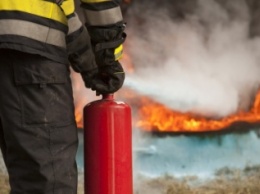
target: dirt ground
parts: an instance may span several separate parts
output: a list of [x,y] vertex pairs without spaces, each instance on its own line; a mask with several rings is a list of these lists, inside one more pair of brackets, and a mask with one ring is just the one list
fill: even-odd
[[[175,178],[171,176],[167,175],[157,178],[149,178],[141,176],[137,176],[134,181],[134,194],[260,194],[260,166],[255,166],[253,167],[248,167],[243,170],[229,169],[224,168],[216,172],[216,176],[212,179],[202,180],[195,176],[186,177],[182,178]],[[2,173],[0,176],[0,194],[8,194],[9,191],[8,178],[6,174]],[[78,194],[83,194],[83,176],[81,173],[79,176],[79,187]]]
[[135,183],[135,194],[147,194],[145,193],[154,194],[260,194],[260,165],[255,167],[249,167],[243,170],[244,171],[238,170],[222,169],[217,172],[215,178],[211,179],[203,180],[200,179],[195,176],[190,177],[186,177],[179,179],[166,175],[162,177],[154,179],[140,178],[140,182],[139,180],[138,183]]

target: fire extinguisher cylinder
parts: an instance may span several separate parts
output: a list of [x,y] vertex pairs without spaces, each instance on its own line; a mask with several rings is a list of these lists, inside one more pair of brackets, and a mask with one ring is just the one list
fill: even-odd
[[132,138],[131,115],[131,110],[130,106],[123,102],[114,100],[114,94],[110,94],[108,95],[103,95],[103,99],[91,102],[85,106],[83,111],[84,127],[84,180],[85,194],[133,194],[132,167]]

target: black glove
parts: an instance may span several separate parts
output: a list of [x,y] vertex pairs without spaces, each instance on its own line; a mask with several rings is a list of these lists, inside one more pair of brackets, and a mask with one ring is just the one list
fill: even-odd
[[121,23],[122,24],[117,24],[113,26],[105,27],[101,27],[91,26],[87,27],[90,35],[94,53],[96,61],[98,68],[98,75],[92,81],[92,90],[96,90],[98,94],[106,94],[113,93],[119,90],[122,86],[124,82],[125,76],[124,70],[118,60],[122,54],[122,45],[127,35],[123,32],[125,28],[125,24]]
[[98,69],[94,69],[87,71],[81,72],[81,75],[86,87],[90,88],[94,91],[96,91],[97,95],[102,94],[108,94],[113,93],[119,90],[122,86],[125,78],[125,74],[123,69],[119,62],[115,62],[115,64],[114,65],[106,66],[99,67]]
[[89,33],[91,38],[91,42],[95,56],[97,65],[100,66],[109,65],[113,65],[115,61],[117,61],[120,57],[122,55],[122,51],[121,50],[121,54],[119,50],[118,57],[115,53],[115,49],[119,47],[124,42],[126,38],[126,34],[124,32],[125,28],[125,24],[124,23],[120,23],[113,26],[107,27],[101,27],[91,26],[87,27]]
[[119,62],[115,61],[113,65],[105,66],[100,66],[98,75],[92,80],[92,84],[91,89],[97,91],[97,94],[106,94],[113,93],[119,90],[122,86],[125,78],[125,74],[123,69]]
[[98,68],[87,71],[81,72],[81,75],[86,87],[89,88],[91,88],[93,91],[95,87],[94,88],[95,83],[94,83],[95,81],[94,80],[98,79],[98,69],[96,69]]

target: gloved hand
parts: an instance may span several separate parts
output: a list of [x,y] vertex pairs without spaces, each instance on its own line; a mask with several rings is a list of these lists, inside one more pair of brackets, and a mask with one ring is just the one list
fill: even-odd
[[94,80],[98,79],[98,68],[95,62],[95,60],[93,54],[88,49],[87,51],[81,54],[74,53],[69,55],[69,60],[74,71],[80,73],[83,80],[87,88],[94,88]]
[[96,68],[88,71],[81,72],[81,75],[86,87],[89,88],[91,88],[93,91],[95,87],[94,88],[95,83],[94,83],[95,81],[94,80],[98,79],[98,69]]
[[98,75],[94,77],[91,82],[91,89],[96,91],[98,95],[99,94],[106,94],[113,93],[119,90],[122,86],[125,78],[125,74],[123,69],[119,62],[115,61],[113,65],[100,66]]
[[124,32],[125,26],[122,22],[122,24],[117,24],[113,26],[105,27],[101,27],[91,26],[87,27],[91,38],[91,41],[96,61],[98,68],[98,75],[92,80],[92,84],[91,89],[96,90],[98,94],[106,94],[113,93],[119,90],[122,86],[125,80],[125,76],[123,68],[118,60],[121,58],[123,49],[122,44],[126,38],[126,34]]
[[123,69],[119,62],[115,62],[115,64],[114,65],[106,66],[101,66],[101,67],[86,71],[81,72],[81,75],[86,87],[90,88],[94,91],[96,91],[97,95],[102,94],[106,94],[113,93],[120,89],[122,86],[125,78],[125,74]]
[[[84,60],[91,57],[86,53],[82,55],[73,54],[69,57],[71,64],[74,70],[80,73],[84,82],[86,87],[91,89],[97,92],[97,94],[106,94],[113,93],[120,89],[122,87],[125,77],[124,71],[121,65],[118,61],[114,61],[112,65],[96,66],[95,62],[93,60],[90,64],[90,61]],[[86,63],[89,65],[83,66],[78,64],[84,64]],[[80,68],[81,66],[86,67],[84,68]]]

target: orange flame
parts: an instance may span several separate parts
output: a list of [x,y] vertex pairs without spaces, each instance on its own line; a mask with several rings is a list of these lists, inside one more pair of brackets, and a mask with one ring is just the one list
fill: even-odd
[[258,122],[260,121],[260,90],[256,96],[254,104],[249,112],[238,112],[237,114],[231,115],[220,120],[216,120],[203,118],[199,118],[187,113],[182,113],[175,111],[173,111],[164,106],[157,103],[153,103],[147,99],[144,100],[146,105],[141,107],[139,111],[141,116],[141,120],[137,122],[137,127],[141,128],[148,131],[174,132],[192,132],[213,131],[220,130],[225,128],[229,126],[234,122],[243,121],[251,123]]
[[82,106],[83,107],[77,106],[78,108],[75,109],[75,119],[77,124],[77,128],[81,128],[82,130],[83,126],[83,112],[80,108],[84,107]]

